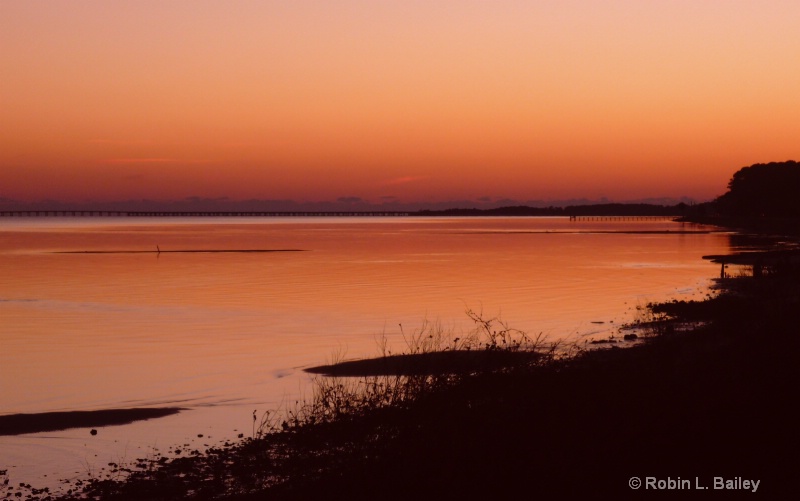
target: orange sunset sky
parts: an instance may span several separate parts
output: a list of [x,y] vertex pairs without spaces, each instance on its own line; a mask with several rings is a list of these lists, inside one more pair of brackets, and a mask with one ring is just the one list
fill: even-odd
[[796,0],[628,0],[606,1],[464,0],[122,1],[5,1],[0,2],[0,198],[26,202],[50,198],[61,201],[209,198],[322,201],[355,196],[371,203],[494,200],[633,199],[688,196],[701,202],[721,194],[734,171],[749,164],[800,158],[800,3]]

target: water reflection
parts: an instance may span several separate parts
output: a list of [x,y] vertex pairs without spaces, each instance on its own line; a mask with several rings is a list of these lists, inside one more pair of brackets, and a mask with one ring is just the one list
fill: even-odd
[[[705,228],[666,222],[572,222],[559,218],[411,219],[325,219],[301,220],[179,220],[50,220],[27,225],[19,221],[0,230],[0,275],[5,279],[0,294],[0,340],[8,356],[0,366],[0,410],[8,413],[180,404],[193,410],[163,420],[164,426],[147,424],[118,427],[114,436],[141,444],[178,443],[196,432],[187,423],[231,437],[246,424],[254,407],[274,407],[301,394],[307,377],[298,369],[326,362],[335,351],[350,357],[373,356],[377,351],[376,336],[385,335],[397,349],[403,348],[399,325],[411,330],[428,318],[457,333],[471,327],[464,313],[466,307],[501,317],[517,329],[575,340],[605,335],[630,318],[637,304],[678,295],[685,299],[702,297],[718,267],[700,256],[726,253],[737,237]],[[25,452],[42,441],[35,435],[2,442],[0,464],[40,464]],[[306,252],[256,253],[153,253],[158,250],[302,249]],[[124,250],[144,253],[82,253]],[[75,449],[59,446],[69,456]]]

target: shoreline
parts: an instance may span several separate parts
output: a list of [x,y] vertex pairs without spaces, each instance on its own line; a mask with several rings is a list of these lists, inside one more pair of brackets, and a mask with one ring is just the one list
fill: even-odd
[[408,376],[420,376],[450,374],[467,374],[475,372],[495,370],[533,362],[542,355],[533,351],[509,351],[500,349],[492,351],[478,350],[456,350],[394,355],[372,358],[344,361],[332,364],[305,368],[303,372],[329,377]]

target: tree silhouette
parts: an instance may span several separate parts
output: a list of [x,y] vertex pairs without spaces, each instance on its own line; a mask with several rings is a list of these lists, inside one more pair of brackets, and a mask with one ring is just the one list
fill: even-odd
[[784,162],[774,162],[766,164],[755,164],[741,169],[734,174],[728,185],[728,192],[717,198],[716,202],[719,213],[724,216],[744,218],[800,218],[800,163],[791,160]]

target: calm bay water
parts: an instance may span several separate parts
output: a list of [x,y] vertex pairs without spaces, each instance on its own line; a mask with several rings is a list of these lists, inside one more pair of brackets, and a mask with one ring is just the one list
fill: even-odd
[[[403,349],[401,328],[407,335],[427,320],[441,323],[456,336],[473,328],[464,310],[483,311],[485,318],[499,316],[512,327],[550,338],[581,342],[614,334],[619,325],[633,320],[636,305],[669,298],[698,299],[706,295],[718,268],[700,257],[730,251],[730,235],[712,228],[669,222],[572,222],[564,218],[259,218],[227,219],[7,218],[0,221],[0,414],[154,406],[181,406],[188,410],[166,418],[101,429],[96,437],[81,429],[0,438],[0,470],[7,469],[12,482],[29,482],[37,486],[56,485],[59,479],[83,476],[112,461],[133,460],[182,443],[198,447],[251,433],[252,413],[292,404],[311,389],[302,368],[327,362],[333,357],[357,358],[377,355],[379,338],[385,336],[396,352]],[[281,252],[172,252],[272,250]]]

